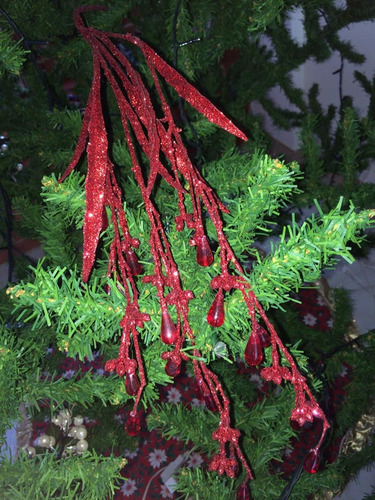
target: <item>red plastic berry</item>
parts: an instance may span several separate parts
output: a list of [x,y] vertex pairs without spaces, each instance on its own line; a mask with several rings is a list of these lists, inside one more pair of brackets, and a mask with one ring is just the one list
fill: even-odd
[[256,329],[260,342],[262,348],[268,347],[270,345],[271,341],[269,333],[262,327],[259,324],[258,327]]
[[125,377],[125,387],[127,394],[131,396],[135,396],[137,394],[140,387],[140,382],[137,375],[134,373],[127,373]]
[[142,273],[143,271],[143,267],[139,262],[138,258],[136,254],[132,249],[128,249],[126,252],[126,261],[130,269],[132,276],[136,276]]
[[162,312],[161,329],[160,333],[161,339],[165,344],[170,345],[176,343],[178,339],[178,334],[176,326],[173,322],[167,310]]
[[181,363],[177,364],[175,363],[170,359],[169,359],[166,364],[165,367],[165,371],[167,375],[171,377],[175,377],[178,376],[181,370]]
[[238,489],[237,491],[236,500],[251,500],[251,496],[249,488],[247,484],[242,484]]
[[125,430],[129,436],[133,436],[137,435],[140,431],[141,427],[141,423],[139,414],[132,415],[130,414],[125,424]]
[[254,330],[251,334],[245,349],[244,356],[245,361],[248,365],[255,366],[260,364],[263,358],[263,353],[262,348],[259,337]]
[[210,266],[212,263],[214,258],[209,244],[206,236],[203,236],[198,239],[197,244],[197,248],[196,259],[198,264],[204,267]]
[[309,453],[306,457],[303,463],[303,467],[305,471],[311,474],[315,474],[318,471],[320,462],[320,455],[319,450],[313,450],[309,452]]
[[219,290],[209,310],[207,317],[207,321],[212,327],[217,327],[221,326],[224,322],[225,318],[224,305],[224,296],[222,290]]

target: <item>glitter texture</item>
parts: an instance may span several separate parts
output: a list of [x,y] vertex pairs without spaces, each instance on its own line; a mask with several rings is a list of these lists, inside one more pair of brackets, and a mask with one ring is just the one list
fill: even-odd
[[[139,432],[140,424],[137,409],[146,381],[138,337],[145,321],[151,320],[148,314],[141,312],[138,304],[139,294],[135,281],[143,271],[135,252],[139,245],[139,240],[131,236],[123,206],[121,193],[110,159],[108,140],[101,100],[101,84],[105,77],[113,91],[119,108],[124,132],[132,162],[132,172],[140,189],[151,228],[150,237],[151,258],[154,264],[153,275],[143,276],[143,281],[155,287],[161,310],[161,339],[171,350],[162,353],[162,359],[166,361],[166,372],[173,376],[179,372],[181,363],[188,359],[182,349],[186,338],[192,347],[192,362],[198,387],[211,411],[219,411],[220,424],[211,437],[219,442],[219,452],[212,458],[210,469],[233,478],[237,473],[239,460],[245,472],[244,486],[252,474],[239,445],[240,431],[231,427],[229,401],[217,376],[200,360],[204,357],[196,347],[195,336],[189,321],[189,302],[194,296],[193,292],[182,288],[179,269],[173,258],[170,244],[159,213],[150,196],[158,175],[175,189],[178,196],[178,214],[175,220],[177,230],[181,231],[185,225],[195,233],[190,245],[197,246],[197,261],[204,266],[210,265],[213,259],[204,229],[202,209],[209,216],[215,228],[219,247],[219,275],[212,279],[211,288],[219,291],[217,296],[222,302],[224,293],[236,289],[241,293],[259,343],[259,360],[262,347],[256,330],[260,328],[255,315],[260,317],[265,327],[263,336],[268,337],[272,348],[272,366],[261,370],[262,377],[279,385],[283,381],[291,381],[295,390],[295,406],[290,419],[301,425],[316,418],[323,420],[323,431],[315,450],[319,447],[329,426],[325,416],[310,391],[294,360],[280,339],[250,287],[249,283],[242,278],[244,273],[223,232],[222,212],[229,212],[190,160],[162,90],[159,78],[163,78],[184,99],[213,123],[244,141],[247,137],[221,112],[140,39],[130,34],[105,33],[85,25],[82,16],[85,12],[107,9],[101,5],[76,8],[74,15],[75,26],[93,49],[93,80],[83,120],[82,128],[72,160],[60,182],[75,168],[83,153],[87,151],[88,165],[85,185],[86,195],[86,208],[84,221],[83,268],[83,281],[87,282],[95,262],[95,256],[101,231],[110,223],[114,229],[114,237],[110,247],[107,276],[116,276],[125,297],[124,316],[120,323],[122,334],[117,358],[107,361],[105,369],[125,378],[126,392],[135,396],[134,407],[125,429],[131,436]],[[157,118],[149,93],[141,77],[113,40],[120,40],[137,46],[145,57],[163,112],[162,118]],[[146,179],[138,162],[134,139],[149,161],[149,171]],[[190,197],[191,213],[187,213],[185,206],[186,197]],[[224,306],[220,303],[220,322],[224,321]],[[178,321],[172,322],[168,309],[172,311]],[[285,358],[289,366],[281,366],[281,355]],[[230,265],[237,271],[236,275],[231,274]],[[107,221],[107,207],[112,216]],[[136,360],[129,357],[134,350]]]

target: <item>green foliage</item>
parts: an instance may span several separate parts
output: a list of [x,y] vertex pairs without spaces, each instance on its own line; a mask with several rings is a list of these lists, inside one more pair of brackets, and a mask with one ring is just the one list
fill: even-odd
[[23,42],[19,41],[15,42],[12,38],[12,34],[8,31],[2,30],[4,31],[0,31],[0,78],[4,77],[4,75],[8,73],[18,75],[25,60],[27,53],[21,46]]
[[27,458],[26,454],[22,454],[14,463],[5,458],[1,460],[0,477],[0,490],[1,498],[15,500],[30,499],[58,498],[62,500],[72,500],[78,498],[85,500],[113,497],[114,493],[113,479],[121,479],[119,472],[124,464],[124,459],[111,456],[104,458],[99,456],[95,453],[86,452],[84,457],[74,456],[57,460],[53,453],[45,453],[41,459],[39,455],[32,459]]

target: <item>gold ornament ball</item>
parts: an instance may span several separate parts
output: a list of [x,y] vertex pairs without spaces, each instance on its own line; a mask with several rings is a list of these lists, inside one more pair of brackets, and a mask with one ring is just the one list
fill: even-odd
[[78,441],[76,445],[76,450],[78,454],[83,454],[88,448],[88,443],[86,440],[82,439],[83,440]]
[[50,440],[49,443],[49,447],[51,448],[56,444],[56,440],[54,436],[49,436]]

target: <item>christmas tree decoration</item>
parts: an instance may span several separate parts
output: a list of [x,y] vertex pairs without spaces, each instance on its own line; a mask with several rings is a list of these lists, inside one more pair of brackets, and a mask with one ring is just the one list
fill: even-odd
[[305,471],[311,474],[315,474],[319,469],[320,459],[320,453],[318,449],[312,449],[306,457],[303,463],[303,467]]
[[236,500],[251,500],[251,497],[252,499],[248,485],[247,483],[243,484],[238,488],[236,496]]
[[[88,281],[95,261],[100,234],[103,229],[103,208],[109,206],[114,235],[110,250],[107,276],[115,274],[126,299],[125,313],[121,321],[122,335],[118,358],[106,362],[106,369],[124,377],[127,394],[136,396],[131,419],[126,427],[128,433],[135,432],[138,406],[146,381],[138,337],[145,322],[150,320],[150,316],[139,309],[139,295],[135,277],[139,274],[133,250],[140,242],[130,234],[126,214],[123,209],[120,189],[115,176],[111,160],[101,97],[101,86],[105,76],[111,87],[119,107],[124,132],[133,166],[132,171],[140,190],[151,227],[150,246],[155,274],[142,277],[144,282],[154,286],[160,302],[161,312],[160,341],[169,346],[175,344],[176,354],[181,353],[185,339],[193,346],[193,362],[194,373],[208,408],[220,414],[219,426],[212,436],[220,445],[219,452],[212,458],[210,469],[233,478],[238,469],[237,460],[241,462],[248,480],[252,475],[238,443],[240,432],[232,427],[228,399],[217,376],[205,365],[194,338],[199,332],[193,332],[189,320],[189,302],[194,296],[193,290],[183,290],[180,271],[173,257],[173,251],[159,212],[151,197],[156,179],[159,175],[177,192],[179,213],[175,219],[177,231],[182,231],[184,225],[195,233],[190,243],[197,246],[197,262],[207,268],[214,260],[204,229],[203,218],[206,210],[215,229],[219,248],[220,273],[211,280],[211,288],[219,291],[208,313],[207,322],[212,326],[221,326],[224,321],[224,293],[239,290],[250,317],[253,330],[245,350],[245,360],[252,365],[260,364],[263,356],[256,315],[262,319],[270,335],[272,352],[272,366],[262,370],[261,374],[267,379],[279,384],[284,380],[292,382],[295,390],[295,408],[292,412],[292,418],[300,423],[315,418],[322,419],[323,429],[317,448],[321,445],[329,425],[291,355],[281,341],[247,281],[243,278],[244,272],[224,233],[222,217],[228,210],[192,163],[188,155],[161,86],[158,74],[176,90],[178,94],[212,122],[244,141],[247,137],[208,100],[202,95],[140,39],[130,34],[107,33],[86,26],[81,15],[85,13],[106,8],[89,6],[76,9],[74,15],[76,27],[92,48],[94,75],[78,143],[71,162],[60,181],[64,180],[77,165],[86,148],[88,164],[85,186],[86,204],[84,221],[83,264],[82,274],[84,283]],[[158,119],[150,95],[140,76],[112,39],[137,45],[144,56],[161,105],[163,117]],[[149,169],[145,177],[138,160],[134,138],[148,159]],[[173,307],[177,318],[175,325],[166,306]],[[287,359],[289,367],[280,365],[280,354]],[[136,361],[130,358],[130,346],[135,350]],[[188,198],[193,213],[186,212]]]
[[224,301],[224,297],[222,289],[219,290],[208,312],[207,318],[207,322],[213,327],[218,327],[223,324],[225,320]]
[[260,338],[255,328],[250,336],[250,337],[246,346],[244,354],[244,358],[247,364],[253,366],[259,365],[262,361],[263,357],[262,346]]
[[131,372],[126,374],[125,379],[125,388],[128,395],[133,396],[137,395],[138,392],[140,387],[140,382],[135,372]]
[[[10,147],[1,157],[2,185],[12,201],[16,232],[39,241],[46,257],[29,271],[26,259],[13,274],[24,281],[12,285],[1,304],[1,428],[18,420],[20,403],[33,410],[33,438],[45,434],[51,438],[50,409],[42,405],[48,400],[55,409],[67,406],[85,414],[90,425],[89,440],[81,428],[83,422],[69,411],[57,416],[56,447],[40,448],[34,438],[30,457],[25,449],[13,463],[2,462],[0,477],[2,497],[63,497],[67,500],[142,496],[149,478],[176,457],[196,447],[178,474],[175,496],[225,500],[249,494],[258,500],[292,493],[296,498],[323,497],[328,490],[335,492],[374,454],[364,443],[337,460],[334,447],[369,408],[374,350],[373,334],[342,350],[351,308],[336,308],[331,325],[325,331],[319,314],[312,330],[289,314],[297,299],[311,324],[317,299],[305,299],[304,290],[340,257],[352,263],[356,242],[363,242],[363,230],[371,225],[375,213],[359,209],[373,206],[374,187],[362,185],[358,174],[374,151],[373,110],[364,118],[340,101],[340,109],[320,108],[316,93],[295,88],[290,72],[307,59],[323,60],[334,50],[344,62],[358,60],[355,44],[341,43],[343,27],[364,18],[365,7],[340,6],[333,0],[300,6],[298,12],[306,37],[297,45],[289,25],[295,6],[283,0],[260,2],[217,0],[199,2],[138,0],[136,9],[120,0],[110,0],[109,12],[86,14],[84,32],[97,43],[94,52],[94,80],[100,83],[90,91],[91,47],[72,23],[72,9],[80,2],[5,1],[0,9],[1,35],[17,26],[20,43],[27,51],[20,75],[3,78],[0,112]],[[260,103],[278,125],[303,125],[303,180],[299,165],[275,159],[283,150],[270,149],[253,101]],[[248,133],[246,144],[208,121],[193,105],[206,102],[194,94],[189,105],[178,94],[194,92],[177,73],[177,69]],[[305,387],[318,399],[327,378],[331,389],[324,392],[324,409],[333,425],[323,453],[330,467],[320,467],[316,474],[301,472],[301,461],[317,444],[324,424]],[[88,131],[82,147],[82,173],[72,172],[58,185],[83,122]],[[296,107],[283,110],[269,98],[269,90],[278,84]],[[225,429],[241,431],[240,448],[255,478],[251,483],[234,445],[238,436]],[[256,364],[248,366],[245,354],[250,337],[258,338]],[[320,199],[313,215],[299,220],[297,212],[314,198]],[[56,361],[45,354],[55,345],[64,361],[55,378]],[[109,161],[96,169],[96,152],[105,145]],[[206,317],[218,294],[220,322]],[[93,265],[83,285],[80,262],[84,238],[84,276],[93,253]],[[17,47],[11,41],[0,62],[0,73]],[[173,66],[173,71],[152,55],[143,57],[151,46]],[[61,461],[58,433],[66,431],[68,446]],[[49,73],[34,66],[33,60],[55,62]],[[363,76],[361,84],[366,93],[373,92],[375,83]],[[147,431],[138,418],[140,406],[147,408]],[[260,250],[264,238],[272,242],[269,251]],[[282,342],[272,333],[272,322],[282,334]],[[121,476],[132,479],[126,483],[117,474],[131,454]],[[160,487],[153,490],[158,499],[168,492]],[[229,276],[235,287],[214,279]],[[297,367],[290,364],[282,345],[286,346]],[[288,161],[300,158],[290,151],[284,154]],[[30,157],[30,168],[16,165]],[[164,310],[169,328],[161,328]],[[29,45],[43,37],[43,47]],[[90,150],[88,170],[83,150]],[[345,401],[337,411],[336,396]],[[148,65],[154,61],[155,81]],[[137,44],[124,37],[136,34]],[[267,312],[268,324],[256,302]],[[345,187],[334,183],[340,175]],[[182,136],[189,156],[180,144]],[[321,174],[329,174],[327,186]],[[167,461],[159,464],[165,450]]]
[[162,313],[160,335],[161,341],[168,345],[175,344],[178,339],[178,334],[176,326],[173,322],[167,310],[164,310]]
[[181,363],[176,364],[172,359],[169,359],[166,364],[165,366],[165,370],[166,374],[173,378],[179,375],[179,374],[181,370]]
[[199,265],[206,267],[211,265],[214,259],[211,249],[206,236],[205,235],[199,238],[198,237],[197,246],[197,252],[196,259]]
[[135,436],[140,432],[141,428],[141,422],[139,413],[136,413],[132,412],[127,419],[125,425],[125,430],[129,436]]

